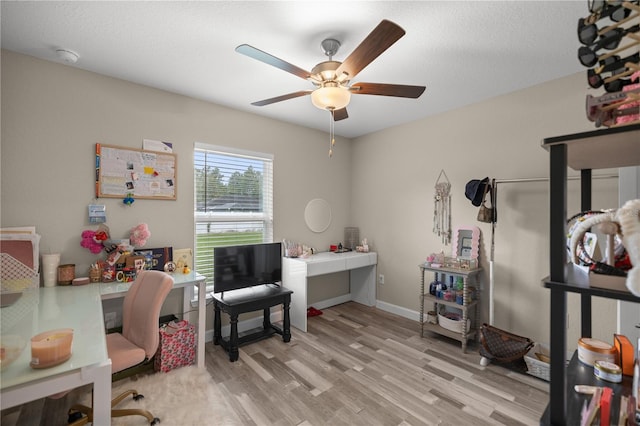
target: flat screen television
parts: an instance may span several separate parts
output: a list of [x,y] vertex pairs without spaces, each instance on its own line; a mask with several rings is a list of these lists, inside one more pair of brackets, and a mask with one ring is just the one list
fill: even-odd
[[214,248],[214,292],[217,293],[242,288],[265,284],[279,283],[282,278],[282,252],[281,243],[269,243],[242,245],[218,247]]

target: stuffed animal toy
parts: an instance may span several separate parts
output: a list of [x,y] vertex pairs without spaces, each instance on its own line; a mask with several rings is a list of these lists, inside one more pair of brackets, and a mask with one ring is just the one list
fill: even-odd
[[628,200],[623,206],[616,211],[611,210],[597,214],[586,219],[578,224],[572,234],[570,246],[571,252],[571,259],[574,263],[579,264],[581,260],[578,254],[578,247],[585,234],[592,226],[596,226],[609,228],[613,225],[613,229],[608,229],[600,228],[607,234],[621,233],[622,237],[622,244],[627,253],[631,265],[631,269],[623,271],[616,267],[609,270],[609,274],[614,275],[626,276],[626,286],[629,291],[636,296],[640,298],[640,199]]
[[629,255],[629,258],[633,267],[627,271],[627,275],[626,286],[629,291],[636,296],[640,298],[640,199],[628,200],[617,212],[616,218],[620,225],[622,234],[623,243]]
[[101,252],[103,248],[103,245],[101,241],[100,242],[96,240],[96,231],[90,230],[84,230],[81,235],[81,246],[90,250],[92,253],[97,254]]
[[135,247],[142,247],[146,244],[147,240],[151,235],[147,225],[148,224],[142,223],[131,229],[130,238],[130,243]]
[[108,234],[104,231],[100,231],[100,230],[95,232],[94,240],[98,243],[103,244],[104,241],[108,240]]
[[607,211],[593,212],[595,214],[585,216],[584,220],[579,221],[571,233],[570,250],[571,248],[571,259],[573,263],[580,265],[582,260],[580,257],[579,243],[583,240],[585,233],[594,226],[603,226],[607,224],[615,224],[616,212],[612,210]]
[[105,245],[105,241],[109,240],[109,227],[104,224],[100,224],[95,232],[95,234],[94,238],[95,242]]

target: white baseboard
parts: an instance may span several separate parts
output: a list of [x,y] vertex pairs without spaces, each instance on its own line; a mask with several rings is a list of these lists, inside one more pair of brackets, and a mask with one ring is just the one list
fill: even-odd
[[399,306],[378,300],[376,302],[376,307],[381,310],[401,316],[415,321],[419,321],[419,312],[415,311]]
[[334,298],[323,300],[312,304],[315,308],[319,309],[323,309],[351,301],[351,297],[350,293],[345,295],[339,296]]

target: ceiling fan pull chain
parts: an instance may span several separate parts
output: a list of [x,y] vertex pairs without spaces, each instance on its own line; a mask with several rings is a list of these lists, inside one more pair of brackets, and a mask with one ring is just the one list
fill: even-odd
[[330,109],[329,108],[330,130],[330,137],[329,152],[329,156],[331,159],[333,152],[333,147],[335,143],[334,136],[334,110]]

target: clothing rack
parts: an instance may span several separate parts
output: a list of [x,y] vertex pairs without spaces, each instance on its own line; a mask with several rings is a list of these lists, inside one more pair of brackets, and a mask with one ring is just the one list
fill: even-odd
[[[489,324],[494,326],[494,261],[495,239],[495,229],[496,223],[495,220],[491,222],[491,244],[490,253],[489,276]],[[549,181],[549,178],[518,178],[514,179],[492,179],[491,205],[495,212],[497,212],[496,206],[497,200],[497,185],[501,184],[543,182]],[[618,174],[612,174],[610,175],[597,175],[592,177],[592,179],[605,179],[618,178]],[[581,176],[571,176],[566,179],[569,180],[579,180]]]

